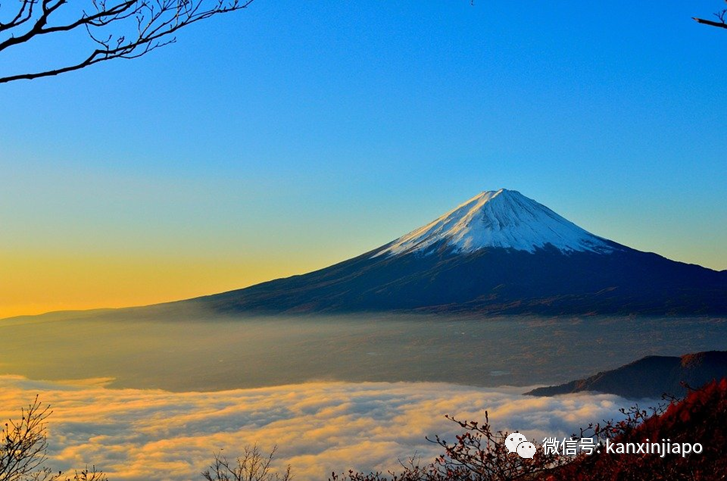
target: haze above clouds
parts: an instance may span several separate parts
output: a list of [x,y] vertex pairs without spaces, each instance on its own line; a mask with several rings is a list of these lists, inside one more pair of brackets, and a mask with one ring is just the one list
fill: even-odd
[[0,323],[0,337],[5,342],[0,353],[0,374],[22,375],[31,379],[64,379],[113,378],[112,388],[164,389],[174,391],[210,391],[294,384],[315,381],[377,382],[445,382],[484,387],[563,383],[620,366],[647,355],[675,355],[723,348],[727,334],[727,319],[658,318],[646,319],[608,318],[475,318],[373,315],[290,318],[222,318],[202,313],[157,312],[142,319],[133,311],[121,312],[74,314],[7,320]]

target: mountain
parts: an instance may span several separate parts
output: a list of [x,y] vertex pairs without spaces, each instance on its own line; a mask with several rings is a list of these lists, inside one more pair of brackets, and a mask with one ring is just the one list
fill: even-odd
[[652,253],[644,253],[591,234],[542,205],[518,192],[502,189],[482,193],[428,224],[385,245],[357,257],[311,273],[263,283],[247,288],[187,301],[224,313],[322,313],[368,311],[473,312],[488,314],[627,314],[658,315],[727,314],[727,273],[673,261]]
[[709,382],[727,377],[727,351],[709,351],[675,357],[659,356],[648,356],[614,370],[599,373],[590,377],[560,385],[535,389],[525,394],[537,396],[549,396],[586,391],[599,392],[613,394],[628,398],[658,398],[665,393],[677,396],[686,395],[686,390],[680,383],[684,382],[694,389],[698,388]]

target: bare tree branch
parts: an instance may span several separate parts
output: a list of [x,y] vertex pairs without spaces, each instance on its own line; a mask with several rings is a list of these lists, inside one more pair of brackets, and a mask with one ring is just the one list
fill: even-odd
[[701,24],[722,28],[727,28],[726,18],[727,16],[727,8],[713,14],[719,21],[714,21],[700,18],[696,17],[692,17],[692,19]]
[[703,19],[695,17],[691,17],[700,24],[702,24],[723,28],[727,28],[727,24],[723,21],[719,22]]
[[[45,36],[85,31],[91,46],[85,58],[62,65],[31,72],[0,76],[0,83],[53,76],[87,67],[100,62],[118,58],[131,59],[140,57],[156,49],[175,42],[174,34],[181,28],[222,13],[227,13],[247,8],[254,0],[115,0],[110,3],[106,0],[18,0],[19,6],[7,22],[3,22],[3,6],[0,4],[0,54],[19,45],[28,45]],[[71,8],[76,7],[75,15]]]
[[21,409],[21,416],[20,421],[8,420],[0,433],[0,481],[109,481],[103,471],[97,471],[95,465],[90,469],[86,468],[80,471],[75,471],[72,478],[66,476],[61,472],[54,472],[44,465],[47,458],[47,439],[46,420],[52,413],[49,406],[42,406],[37,395],[34,401],[25,409]]
[[219,453],[215,454],[215,458],[213,464],[209,468],[202,472],[202,477],[208,481],[290,481],[292,478],[289,464],[283,474],[272,471],[271,466],[276,451],[276,447],[266,456],[260,451],[257,445],[245,447],[242,457],[237,458],[235,462],[231,462],[224,456]]
[[0,480],[15,481],[37,473],[40,479],[45,479],[51,474],[41,468],[46,458],[47,443],[45,421],[51,413],[48,406],[42,406],[36,395],[35,401],[29,405],[27,409],[22,409],[20,421],[9,420],[5,423],[1,434],[0,447]]

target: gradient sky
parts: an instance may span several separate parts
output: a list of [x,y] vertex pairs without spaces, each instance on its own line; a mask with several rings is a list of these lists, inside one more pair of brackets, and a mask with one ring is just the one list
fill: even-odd
[[[203,22],[180,32],[178,43],[137,60],[111,62],[59,77],[0,85],[0,317],[65,309],[138,305],[217,292],[325,266],[381,245],[427,222],[483,190],[514,188],[594,233],[636,248],[717,269],[727,269],[727,94],[727,31],[695,24],[692,15],[710,16],[723,2],[516,2],[494,1],[306,2],[256,0],[248,10]],[[1,60],[0,69],[28,66],[37,58],[67,55],[77,41],[55,44]]]

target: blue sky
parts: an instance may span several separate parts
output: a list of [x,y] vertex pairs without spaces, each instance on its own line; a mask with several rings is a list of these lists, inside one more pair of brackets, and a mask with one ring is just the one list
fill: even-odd
[[[727,157],[725,153],[727,67],[724,62],[727,31],[695,24],[690,16],[709,16],[722,2],[559,2],[533,5],[511,2],[301,2],[256,0],[248,10],[203,22],[180,32],[177,43],[137,60],[109,62],[63,76],[0,86],[0,258],[9,274],[2,288],[15,292],[0,301],[0,313],[155,302],[238,287],[323,266],[376,247],[428,221],[479,192],[504,187],[521,191],[594,233],[631,246],[718,269],[727,269]],[[6,58],[3,68],[28,66],[39,57],[69,55],[79,40]],[[91,284],[104,286],[101,293],[87,294]]]

